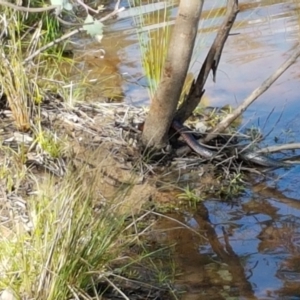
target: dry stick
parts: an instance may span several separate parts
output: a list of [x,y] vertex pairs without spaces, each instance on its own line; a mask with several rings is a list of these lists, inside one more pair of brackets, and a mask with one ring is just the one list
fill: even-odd
[[62,24],[68,26],[80,26],[93,24],[95,22],[87,23],[83,23],[85,22],[79,23],[74,23],[66,21],[61,18],[57,15],[55,16],[58,21]]
[[298,43],[295,48],[296,48],[295,52],[291,55],[289,59],[284,63],[266,80],[244,100],[242,104],[238,107],[230,114],[217,125],[212,132],[207,135],[203,140],[204,143],[206,143],[212,139],[217,135],[222,132],[237,118],[246,110],[251,103],[252,103],[272,85],[291,65],[295,63],[297,59],[300,55],[300,44]]
[[[23,64],[26,64],[36,56],[38,55],[43,51],[55,45],[80,32],[85,30],[82,28],[78,28],[66,34],[65,34],[59,38],[58,38],[44,46],[35,51],[35,52],[26,58],[23,62]],[[101,22],[102,22],[112,17],[125,9],[124,7],[121,7],[107,15],[98,20]]]
[[238,0],[228,0],[227,7],[227,12],[226,17],[222,25],[219,30],[215,39],[212,45],[202,66],[199,74],[197,78],[196,82],[194,81],[191,87],[189,94],[180,106],[177,113],[175,118],[183,123],[191,114],[200,102],[201,98],[204,93],[204,86],[208,77],[210,70],[212,70],[213,74],[214,82],[215,80],[216,72],[220,59],[224,45],[235,20],[236,16],[238,12]]
[[77,1],[81,6],[85,8],[87,13],[89,12],[87,11],[90,11],[96,14],[100,13],[99,12],[99,10],[95,10],[87,5],[82,1],[81,0],[77,0]]
[[255,152],[259,153],[271,153],[283,151],[288,150],[295,150],[300,149],[300,143],[290,143],[288,144],[278,145],[274,146],[270,146],[260,149]]

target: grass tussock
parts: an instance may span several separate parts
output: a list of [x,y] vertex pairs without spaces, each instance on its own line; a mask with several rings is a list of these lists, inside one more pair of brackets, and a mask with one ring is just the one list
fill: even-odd
[[56,184],[53,179],[46,179],[43,184],[38,184],[37,190],[28,201],[29,220],[31,224],[31,231],[17,230],[17,222],[13,222],[14,225],[9,236],[0,235],[0,290],[10,289],[17,298],[28,299],[68,299],[85,295],[87,300],[86,290],[94,291],[96,281],[107,279],[110,273],[107,268],[108,264],[118,257],[130,240],[125,233],[124,218],[117,214],[118,205],[103,207],[96,217],[93,211],[92,198],[93,185],[84,190],[80,177],[74,178],[73,175]]
[[32,106],[31,99],[33,98],[28,95],[34,95],[34,86],[30,84],[30,81],[26,69],[22,63],[23,54],[21,41],[17,31],[18,25],[17,15],[9,14],[5,16],[8,18],[6,30],[10,36],[10,40],[0,47],[0,54],[2,62],[0,66],[0,85],[10,107],[17,129],[23,131],[29,130],[30,126],[30,118]]
[[[171,11],[169,7],[173,5],[176,2],[174,0],[165,3],[164,9],[151,11],[149,13],[146,8],[141,7],[138,15],[133,18],[136,25],[141,53],[141,59],[143,70],[148,82],[148,91],[151,98],[154,95],[161,77],[169,43],[171,28],[169,22],[171,19]],[[136,1],[129,1],[132,8],[136,5]],[[153,1],[148,1],[147,5],[153,4]],[[141,6],[141,3],[137,4]]]
[[[14,119],[17,130],[25,132],[31,129],[34,122],[34,111],[45,95],[46,91],[58,92],[62,85],[62,81],[58,81],[54,78],[62,78],[63,76],[58,72],[59,68],[55,67],[51,68],[50,67],[54,60],[57,66],[64,61],[70,64],[70,60],[65,60],[62,56],[63,47],[54,46],[55,50],[51,49],[53,53],[40,53],[35,60],[31,60],[25,63],[26,58],[42,47],[59,34],[59,29],[53,20],[46,14],[41,15],[37,14],[27,14],[9,9],[4,6],[0,8],[2,16],[0,23],[0,39],[1,43],[0,50],[1,63],[0,68],[0,98],[5,99]],[[35,20],[39,15],[39,21]],[[52,73],[55,69],[55,74]]]

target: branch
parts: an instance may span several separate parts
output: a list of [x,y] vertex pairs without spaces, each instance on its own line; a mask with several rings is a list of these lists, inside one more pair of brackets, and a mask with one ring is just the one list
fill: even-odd
[[242,104],[238,107],[230,114],[217,125],[212,132],[207,135],[202,142],[206,143],[212,139],[217,135],[222,132],[236,119],[247,109],[250,104],[251,104],[262,94],[286,71],[291,65],[295,63],[297,59],[300,55],[300,44],[298,43],[295,48],[297,48],[287,61],[282,64],[276,71],[255,90],[244,100]]
[[99,10],[95,10],[87,5],[82,1],[81,0],[77,0],[78,3],[83,7],[84,7],[87,13],[90,11],[96,14],[100,13],[99,12]]
[[300,149],[300,143],[289,143],[291,144],[287,144],[272,146],[267,146],[269,147],[262,148],[256,151],[258,153],[271,153],[283,151],[288,150],[295,150]]
[[198,76],[196,82],[194,81],[191,87],[189,94],[180,106],[176,114],[176,118],[182,123],[190,116],[199,103],[204,92],[204,86],[208,77],[210,70],[212,70],[213,74],[213,79],[215,82],[216,72],[219,63],[223,48],[236,17],[238,11],[238,0],[228,0],[227,5],[227,10],[226,17],[222,25],[219,30],[217,35],[209,51]]

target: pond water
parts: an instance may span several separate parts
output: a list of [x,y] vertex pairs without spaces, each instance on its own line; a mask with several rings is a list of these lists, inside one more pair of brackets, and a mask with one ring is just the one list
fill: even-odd
[[[300,167],[295,166],[290,170],[281,169],[268,174],[267,179],[263,182],[252,184],[245,194],[231,202],[209,199],[200,204],[196,211],[172,215],[176,219],[193,228],[195,232],[179,226],[170,220],[160,219],[158,226],[159,230],[168,229],[160,238],[162,243],[176,242],[174,257],[181,273],[176,280],[175,288],[186,290],[181,299],[252,299],[300,299]],[[240,11],[230,37],[226,43],[218,70],[216,84],[210,78],[205,86],[208,105],[217,106],[228,104],[236,106],[278,68],[291,53],[291,48],[300,40],[300,0],[253,0],[240,2]],[[149,100],[140,60],[140,52],[133,20],[122,13],[120,18],[111,22],[106,28],[106,32],[101,46],[107,53],[102,59],[98,44],[89,41],[88,48],[78,48],[80,60],[78,67],[89,71],[88,78],[90,84],[85,91],[86,98],[95,101],[103,94],[115,100],[125,101],[137,105],[147,105]],[[275,136],[278,143],[299,142],[300,120],[300,58],[275,84],[254,103],[244,116],[242,127],[260,126],[265,134],[271,131],[264,143],[268,145],[274,144]],[[226,6],[226,2],[222,0],[214,1],[210,0],[205,3],[203,14],[207,17],[199,29],[201,40],[201,49],[191,70],[197,72],[216,33],[217,26],[224,18],[224,10],[217,10]],[[206,232],[205,239],[194,232],[200,233]],[[212,8],[217,14],[208,13]],[[127,1],[123,1],[122,5],[127,6]],[[177,13],[172,8],[172,16]]]

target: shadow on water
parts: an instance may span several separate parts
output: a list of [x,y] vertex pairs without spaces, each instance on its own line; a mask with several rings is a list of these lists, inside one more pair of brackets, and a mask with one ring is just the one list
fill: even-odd
[[[176,243],[175,258],[181,272],[176,282],[176,289],[187,291],[181,295],[183,299],[300,299],[300,167],[295,167],[290,170],[278,170],[269,174],[264,182],[258,182],[257,178],[252,178],[247,193],[230,203],[208,199],[198,205],[197,209],[170,216],[182,222],[201,234],[201,237],[185,227],[179,228],[169,219],[160,219],[156,228],[164,234],[158,234],[158,238],[163,244]],[[262,0],[260,1],[240,1],[240,12],[232,32],[238,34],[230,36],[224,50],[217,76],[217,84],[210,79],[206,86],[206,95],[211,105],[220,106],[226,104],[237,105],[248,95],[282,63],[289,55],[288,50],[299,40],[300,12],[299,0],[274,1]],[[102,58],[93,54],[95,49],[99,49],[99,45],[91,44],[77,50],[81,69],[92,83],[89,87],[89,98],[97,102],[99,94],[103,95],[103,88],[112,93],[106,97],[123,100],[136,105],[146,104],[148,100],[147,84],[142,72],[137,38],[132,19],[127,17],[112,22],[108,27],[101,46],[106,54]],[[299,142],[300,116],[299,86],[300,76],[299,63],[288,70],[250,109],[244,117],[243,128],[260,126],[265,134],[270,132],[264,143],[268,145],[274,144],[275,137],[278,143]],[[202,50],[196,58],[192,68],[194,72],[198,70],[216,33],[216,29],[224,14],[225,1],[217,1],[218,7],[211,1],[208,1],[203,14],[207,17],[199,31],[198,45]]]

